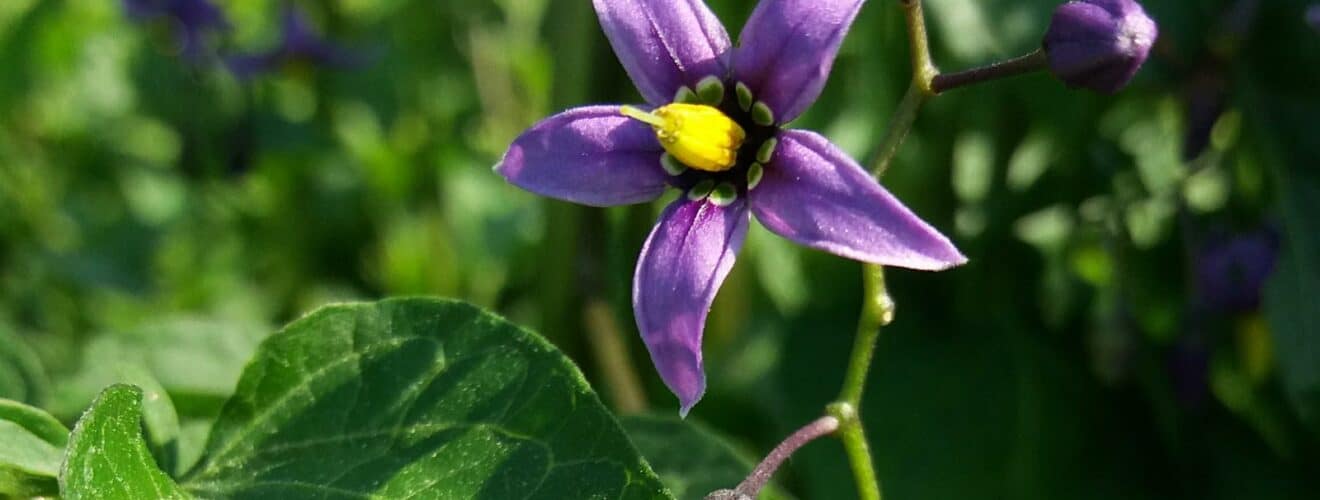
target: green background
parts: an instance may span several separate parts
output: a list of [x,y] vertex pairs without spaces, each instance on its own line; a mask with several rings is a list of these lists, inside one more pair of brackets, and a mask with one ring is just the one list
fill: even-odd
[[[576,361],[608,406],[622,385],[599,367],[619,358],[600,348],[600,336],[617,336],[642,382],[649,411],[673,415],[678,404],[659,382],[636,336],[629,295],[635,258],[661,204],[595,210],[542,199],[510,186],[490,170],[514,136],[541,117],[578,104],[638,102],[585,0],[341,0],[305,3],[317,26],[337,42],[370,56],[371,64],[349,70],[294,65],[247,82],[236,79],[212,58],[193,63],[176,56],[168,24],[131,22],[116,2],[104,0],[3,0],[0,11],[0,396],[39,405],[70,424],[107,384],[143,377],[156,379],[178,410],[177,470],[191,463],[260,338],[320,305],[401,295],[440,295],[468,300],[539,332]],[[863,412],[888,498],[1312,498],[1320,463],[1320,177],[1320,33],[1302,20],[1307,1],[1147,1],[1162,33],[1150,61],[1130,87],[1114,97],[1071,90],[1042,74],[952,92],[930,102],[885,180],[888,189],[955,240],[972,262],[946,273],[888,272],[898,319],[883,333]],[[690,416],[758,455],[819,414],[838,389],[860,302],[860,265],[785,242],[755,226],[711,313],[704,344],[711,389]],[[862,10],[819,102],[792,126],[820,131],[859,159],[869,157],[910,76],[901,12],[891,0],[871,0]],[[931,0],[926,2],[935,59],[943,69],[966,68],[1034,50],[1056,1]],[[1207,234],[1267,227],[1280,231],[1284,249],[1261,311],[1233,313],[1196,308],[1194,266]],[[844,499],[854,494],[840,445],[824,440],[792,459],[779,484],[799,498]],[[279,38],[277,1],[221,1],[233,29],[216,37],[213,56],[268,48]],[[1205,153],[1184,159],[1189,103],[1208,93],[1225,99]],[[754,1],[709,1],[735,37]],[[1174,362],[1190,338],[1202,343],[1203,371]]]

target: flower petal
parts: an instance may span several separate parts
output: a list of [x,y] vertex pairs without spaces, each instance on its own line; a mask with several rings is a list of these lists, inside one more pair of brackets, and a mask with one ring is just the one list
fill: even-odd
[[719,287],[730,271],[747,232],[749,219],[745,197],[723,207],[706,200],[692,201],[685,197],[681,197],[666,208],[642,249],[635,273],[633,293],[633,305],[639,330],[661,378],[681,402],[680,415],[685,415],[705,392],[705,378],[702,362],[701,342],[706,316]]
[[621,116],[618,106],[591,106],[571,109],[543,120],[526,131],[514,141],[495,170],[513,184],[540,195],[592,206],[607,206],[638,203],[652,200],[662,194],[667,185],[668,177],[660,163],[662,149],[649,125]]
[[839,47],[862,4],[862,0],[761,0],[740,35],[739,47],[733,58],[734,79],[747,85],[759,100],[765,102],[775,114],[776,123],[785,123],[799,116],[819,95],[827,79]]
[[964,263],[966,259],[945,236],[919,218],[880,185],[849,157],[823,137],[812,132],[793,130],[780,133],[778,146],[759,183],[749,196],[753,213],[767,229],[793,241],[851,259],[890,266],[924,270],[940,270]]
[[620,61],[644,98],[653,105],[670,103],[681,86],[693,87],[704,77],[713,75],[724,79],[728,72],[727,60],[731,42],[722,24],[701,0],[592,0],[602,27]]

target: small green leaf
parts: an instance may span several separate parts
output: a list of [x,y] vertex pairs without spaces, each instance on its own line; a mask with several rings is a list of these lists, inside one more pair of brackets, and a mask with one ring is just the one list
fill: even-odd
[[142,436],[142,391],[134,386],[118,384],[104,390],[77,424],[71,436],[59,480],[61,493],[68,500],[90,499],[111,500],[183,499],[188,497],[156,464]]
[[68,440],[69,430],[54,417],[42,410],[16,401],[5,399],[0,399],[0,421],[6,421],[15,423],[45,441],[59,447],[65,446]]
[[[708,494],[716,490],[736,487],[755,467],[756,459],[734,447],[721,435],[689,420],[658,416],[629,416],[619,419],[634,443],[660,476],[661,480],[676,498],[684,500],[701,500]],[[763,500],[791,498],[770,484],[759,496]]]
[[148,446],[156,460],[163,470],[173,472],[178,459],[179,420],[173,403],[169,395],[157,380],[143,367],[134,365],[120,364],[117,368],[119,375],[118,380],[141,388],[143,392],[143,429]]
[[10,400],[0,399],[0,497],[8,496],[21,497],[49,496],[58,495],[57,477],[64,447],[68,438],[68,430],[45,411]]
[[249,498],[339,497],[505,499],[509,498],[638,499],[668,498],[660,482],[571,362],[539,337],[464,303],[425,299],[401,299],[373,303],[329,306],[302,318],[267,340],[244,372],[235,394],[226,404],[214,428],[203,459],[184,481],[185,487],[202,497]]

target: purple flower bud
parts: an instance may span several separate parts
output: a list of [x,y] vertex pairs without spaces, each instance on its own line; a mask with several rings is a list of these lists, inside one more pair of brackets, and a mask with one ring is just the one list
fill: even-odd
[[1075,0],[1062,5],[1056,9],[1043,43],[1052,73],[1071,87],[1085,87],[1099,92],[1114,93],[1127,84],[1146,60],[1158,34],[1157,25],[1134,0]]

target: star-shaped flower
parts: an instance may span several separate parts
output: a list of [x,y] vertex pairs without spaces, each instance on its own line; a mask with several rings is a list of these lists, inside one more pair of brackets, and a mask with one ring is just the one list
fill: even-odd
[[620,61],[649,105],[643,106],[600,105],[571,109],[539,122],[515,140],[495,170],[517,186],[537,194],[597,207],[653,201],[671,186],[685,193],[665,209],[642,249],[635,271],[633,301],[637,324],[661,378],[678,397],[685,415],[706,390],[700,342],[707,313],[741,246],[752,214],[769,230],[804,245],[860,261],[921,270],[941,270],[967,261],[946,237],[914,215],[835,145],[815,132],[782,128],[818,98],[843,39],[863,0],[763,0],[753,12],[736,48],[715,16],[700,0],[593,0],[600,22]]

